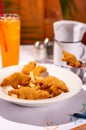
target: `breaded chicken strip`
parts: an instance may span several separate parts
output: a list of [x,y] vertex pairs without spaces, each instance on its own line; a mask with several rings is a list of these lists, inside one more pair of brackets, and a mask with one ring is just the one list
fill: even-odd
[[18,89],[18,85],[24,85],[24,86],[29,84],[31,78],[27,75],[20,72],[16,72],[12,74],[4,79],[1,83],[1,87],[12,85],[11,86],[16,89],[17,87]]
[[43,72],[46,72],[47,69],[43,66],[37,66],[36,68],[36,62],[30,61],[32,62],[30,62],[26,65],[23,67],[22,72],[22,73],[29,74],[30,76],[30,72],[33,72],[34,76],[41,76],[39,75]]
[[8,95],[12,96],[13,93],[13,95],[16,94],[17,96],[17,98],[26,99],[34,100],[41,99],[45,99],[50,97],[49,93],[47,91],[41,90],[36,90],[35,88],[25,87],[21,87],[18,89],[13,89],[15,90],[8,91]]
[[41,76],[39,75],[43,72],[46,72],[48,70],[43,66],[37,66],[33,71],[34,76]]
[[[49,89],[49,91],[51,92],[50,90],[54,91],[54,90],[56,91],[56,90],[58,91],[57,89],[58,89],[64,92],[68,92],[69,91],[68,88],[66,85],[62,80],[59,80],[59,79],[53,76],[48,76],[39,81],[39,83],[41,87],[41,89]],[[54,89],[53,88],[54,88]],[[53,90],[52,89],[53,89]]]
[[67,65],[69,65],[75,67],[81,67],[81,64],[74,55],[65,51],[62,52],[64,56],[62,59],[62,61],[66,61]]
[[32,61],[30,62],[22,68],[22,73],[29,74],[30,74],[30,70],[31,72],[34,68],[35,70],[36,64],[37,63]]

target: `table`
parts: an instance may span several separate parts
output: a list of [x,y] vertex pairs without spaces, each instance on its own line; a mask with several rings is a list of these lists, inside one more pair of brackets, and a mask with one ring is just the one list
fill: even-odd
[[[9,102],[4,101],[0,99],[0,116],[5,118],[11,121],[22,123],[34,125],[41,126],[53,125],[60,124],[68,123],[76,120],[74,119],[76,118],[72,118],[68,115],[77,112],[85,112],[86,110],[86,91],[85,91],[82,89],[78,94],[71,98],[61,102],[55,103],[51,105],[40,107],[27,107],[19,106],[15,104],[13,104]],[[34,59],[32,53],[33,45],[21,45],[20,50],[20,59],[19,64],[28,64],[26,63]],[[52,67],[52,64],[51,65]]]

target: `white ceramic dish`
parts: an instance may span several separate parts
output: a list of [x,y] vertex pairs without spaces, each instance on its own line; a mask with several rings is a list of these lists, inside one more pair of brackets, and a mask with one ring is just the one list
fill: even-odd
[[[35,107],[47,105],[67,99],[75,95],[81,90],[82,86],[82,82],[80,78],[72,72],[64,68],[61,68],[54,65],[48,64],[41,64],[46,67],[48,72],[49,72],[49,75],[52,75],[57,77],[65,82],[69,89],[69,92],[65,93],[63,93],[60,95],[53,98],[40,100],[30,100],[18,99],[10,96],[5,93],[5,87],[3,91],[2,87],[0,87],[0,98],[6,101],[8,101],[19,105],[26,106]],[[6,77],[15,72],[21,71],[21,70],[23,66],[21,65],[16,65],[18,66],[13,66],[0,69],[0,82]]]

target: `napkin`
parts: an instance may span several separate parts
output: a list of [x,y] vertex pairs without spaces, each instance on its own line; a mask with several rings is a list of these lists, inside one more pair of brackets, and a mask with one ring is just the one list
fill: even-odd
[[54,34],[54,38],[59,41],[72,42],[74,42],[81,41],[83,36],[86,31],[86,24],[81,22],[68,20],[60,20],[62,21],[57,21],[53,23]]

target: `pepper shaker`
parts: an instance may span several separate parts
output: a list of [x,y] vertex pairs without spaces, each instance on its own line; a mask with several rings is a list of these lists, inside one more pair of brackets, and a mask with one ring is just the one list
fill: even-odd
[[52,59],[53,61],[53,47],[54,41],[53,40],[49,40],[47,37],[44,41],[44,44],[46,48],[47,53],[47,57],[48,59]]

